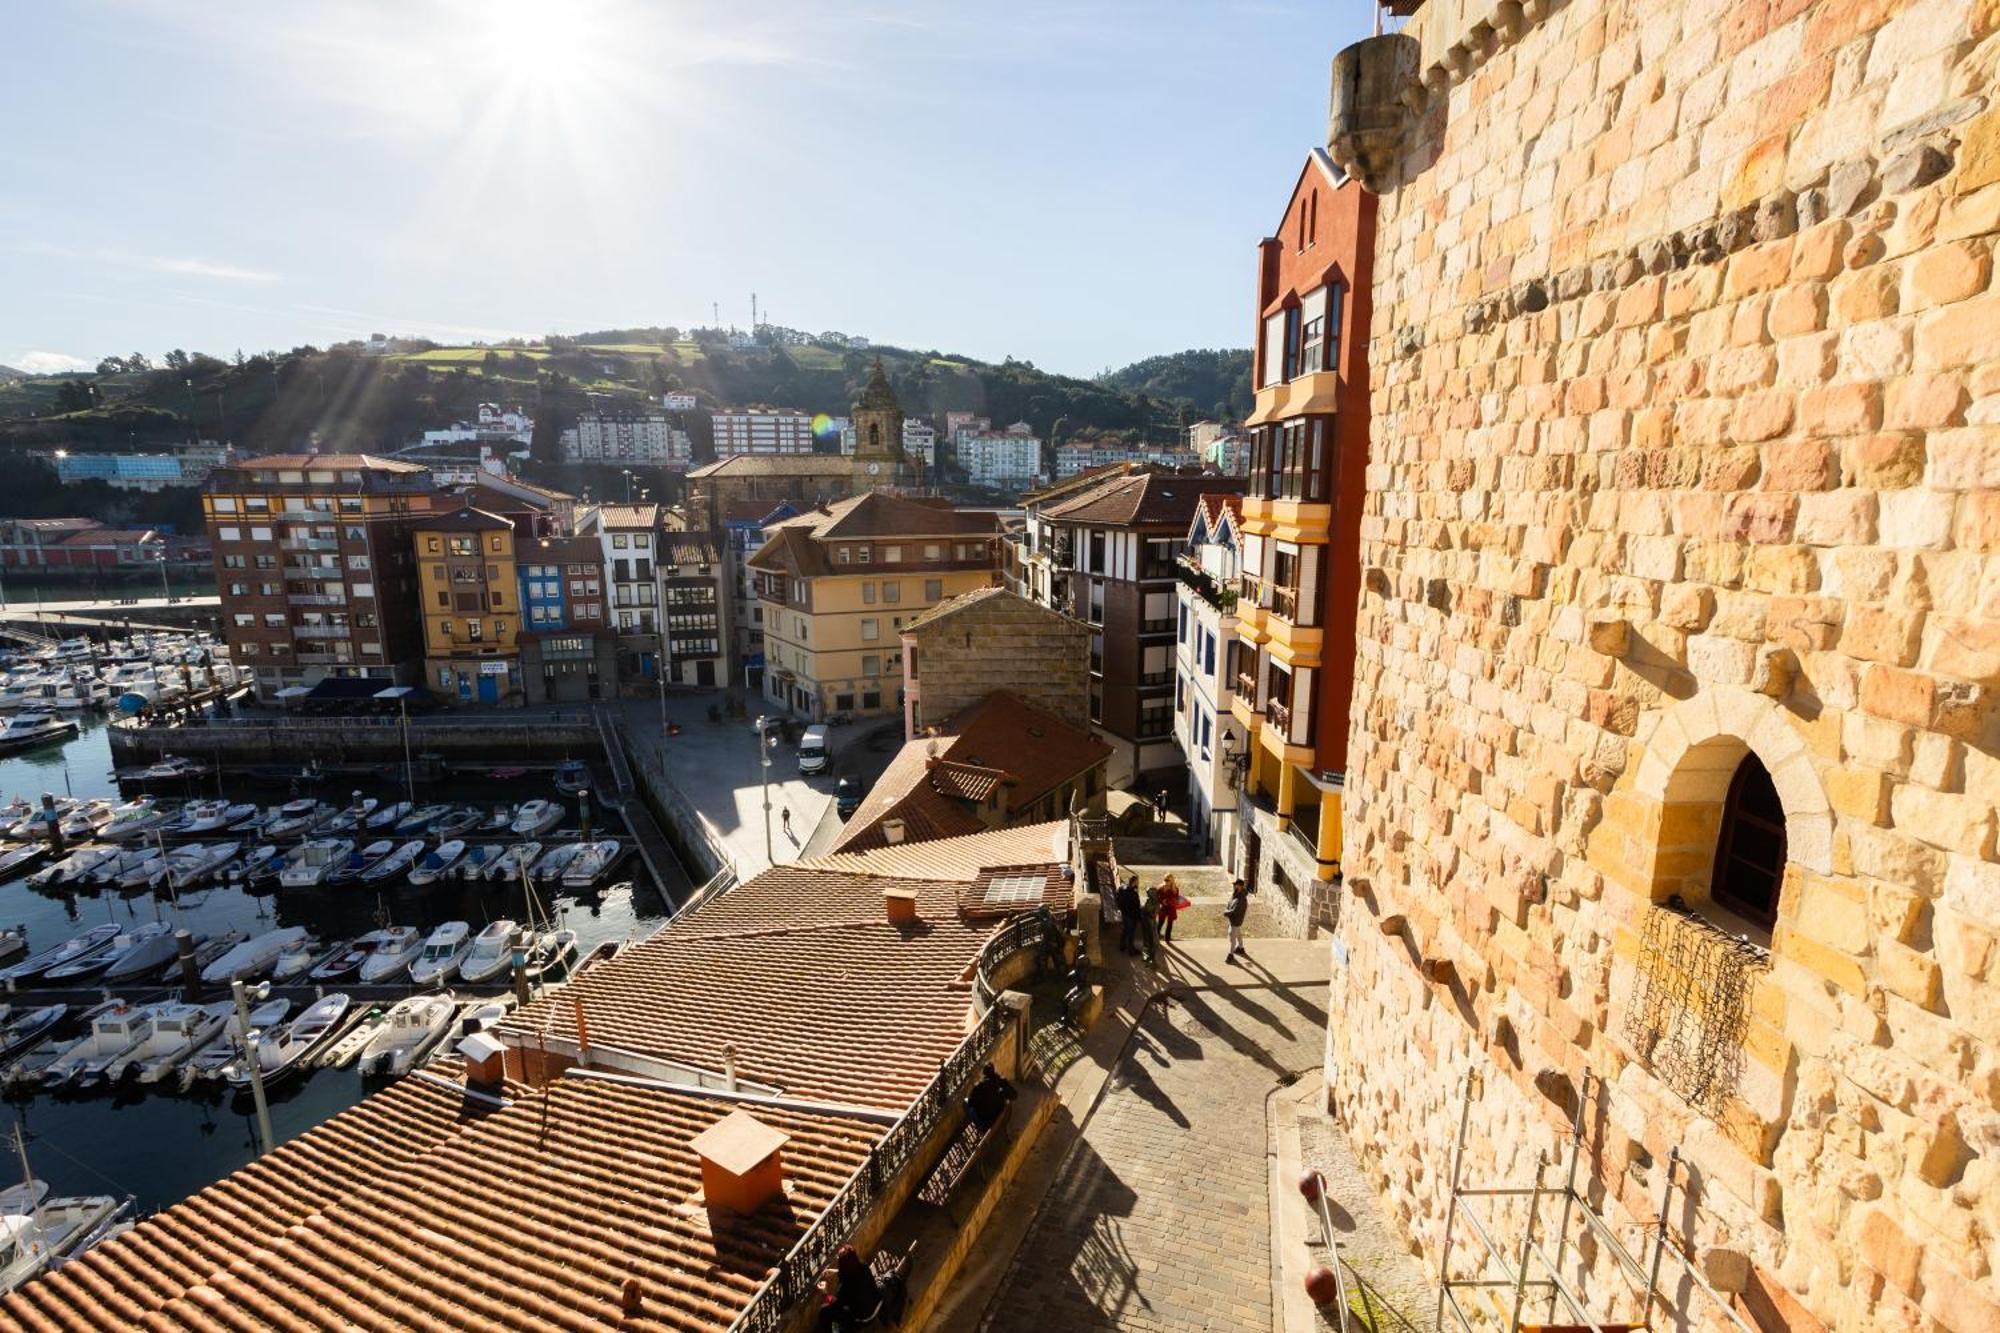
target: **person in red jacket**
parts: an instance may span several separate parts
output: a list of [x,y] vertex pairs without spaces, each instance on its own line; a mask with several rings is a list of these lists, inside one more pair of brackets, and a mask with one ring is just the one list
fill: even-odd
[[1154,913],[1159,930],[1159,939],[1171,942],[1174,925],[1180,912],[1190,905],[1190,901],[1180,893],[1175,876],[1169,873],[1155,889]]

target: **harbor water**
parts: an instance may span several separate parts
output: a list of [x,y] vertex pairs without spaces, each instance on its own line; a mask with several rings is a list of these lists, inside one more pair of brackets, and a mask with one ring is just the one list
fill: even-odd
[[[55,1193],[131,1195],[141,1215],[175,1203],[250,1160],[256,1153],[254,1112],[249,1098],[210,1082],[184,1094],[162,1086],[79,1093],[8,1088],[7,1107],[26,1133],[30,1163]],[[48,947],[104,922],[135,925],[162,919],[204,935],[236,929],[250,934],[299,925],[328,945],[389,923],[426,929],[448,920],[465,920],[474,931],[495,918],[528,919],[525,891],[518,883],[350,884],[303,889],[223,884],[154,893],[96,886],[32,887],[23,875],[0,885],[0,926],[24,926],[31,951]],[[687,888],[685,882],[655,885],[635,858],[611,877],[617,884],[564,899],[560,889],[541,889],[542,906],[579,935],[580,956],[606,941],[640,938],[658,927]],[[42,794],[118,797],[105,722],[88,717],[80,734],[64,744],[0,758],[0,801],[20,797],[38,803]],[[316,1069],[271,1091],[271,1115],[276,1138],[284,1142],[358,1101],[371,1087],[351,1069]],[[328,783],[311,786],[210,775],[150,787],[162,799],[217,797],[269,807],[302,795],[346,805],[353,785]],[[418,781],[416,799],[474,803],[486,808],[557,795],[546,771],[506,780],[456,776],[430,787]],[[393,787],[362,785],[362,794],[388,802],[405,798],[399,781]],[[87,1005],[98,993],[79,987],[78,1000]],[[564,828],[576,828],[574,802]]]

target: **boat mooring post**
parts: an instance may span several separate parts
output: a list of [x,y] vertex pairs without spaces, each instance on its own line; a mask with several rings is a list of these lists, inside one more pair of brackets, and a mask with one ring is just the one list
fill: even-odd
[[590,840],[591,824],[590,794],[587,788],[579,790],[579,809],[581,840],[586,843]]
[[239,977],[231,982],[232,994],[243,1040],[243,1051],[253,1093],[261,1144],[260,1152],[269,1152],[275,1145],[261,1068],[258,1037],[251,1031],[248,992],[243,981]]
[[55,808],[55,799],[51,793],[45,792],[42,796],[42,807],[41,818],[46,825],[47,835],[51,850],[50,854],[52,859],[61,857],[65,849],[60,829],[61,820]]
[[176,946],[183,991],[183,1000],[188,1003],[200,1003],[202,985],[192,933],[183,926],[175,931]]

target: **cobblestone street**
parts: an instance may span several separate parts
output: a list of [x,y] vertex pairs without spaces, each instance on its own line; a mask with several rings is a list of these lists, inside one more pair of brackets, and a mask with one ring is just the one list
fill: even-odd
[[1266,1101],[1273,1089],[1323,1060],[1326,986],[1250,988],[1271,978],[1234,968],[1206,975],[1211,988],[1176,991],[1148,1010],[1114,1070],[1098,1106],[1067,1155],[981,1326],[992,1333],[1055,1333],[1060,1329],[1261,1331],[1272,1327]]

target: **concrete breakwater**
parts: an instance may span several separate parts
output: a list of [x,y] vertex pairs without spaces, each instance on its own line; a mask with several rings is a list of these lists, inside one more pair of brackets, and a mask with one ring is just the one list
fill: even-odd
[[[298,763],[315,757],[325,763],[360,761],[400,761],[405,751],[404,728],[397,719],[287,717],[268,719],[223,719],[192,726],[151,726],[127,722],[114,723],[109,732],[113,761],[121,767],[177,756],[226,764]],[[448,758],[475,757],[482,761],[596,759],[603,748],[598,729],[586,715],[574,719],[495,720],[429,720],[409,726],[407,746],[414,753],[436,753]]]

